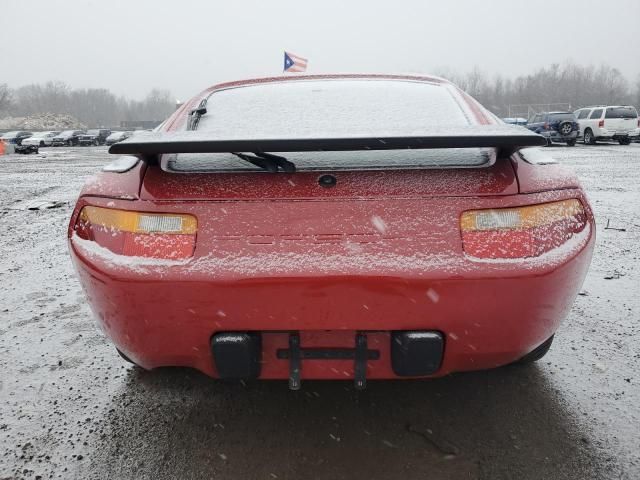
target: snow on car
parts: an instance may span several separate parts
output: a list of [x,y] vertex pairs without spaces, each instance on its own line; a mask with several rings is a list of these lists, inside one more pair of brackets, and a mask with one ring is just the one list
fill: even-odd
[[22,145],[27,146],[36,146],[38,147],[51,146],[53,142],[53,138],[60,132],[50,131],[45,132],[35,132],[32,136],[22,140]]
[[191,366],[213,377],[232,379],[287,379],[296,390],[304,379],[351,379],[359,389],[370,379],[429,377],[537,360],[545,354],[579,290],[590,264],[595,235],[592,210],[575,176],[532,147],[547,143],[541,135],[502,122],[451,83],[431,76],[329,75],[258,79],[217,85],[199,94],[172,115],[158,131],[136,135],[109,148],[121,158],[86,183],[71,217],[68,232],[71,255],[90,304],[103,329],[126,359],[146,369],[167,366]]

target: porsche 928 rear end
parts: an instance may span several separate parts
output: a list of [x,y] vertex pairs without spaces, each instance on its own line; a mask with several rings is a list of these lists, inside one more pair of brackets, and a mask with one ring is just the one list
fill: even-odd
[[127,154],[86,183],[68,226],[71,254],[91,307],[105,332],[123,354],[141,367],[186,366],[220,378],[288,379],[294,389],[305,379],[351,379],[359,389],[370,379],[427,377],[509,364],[547,346],[579,291],[589,265],[594,241],[592,211],[575,177],[531,147],[544,144],[544,139],[523,129],[504,125],[472,99],[444,80],[427,77],[369,76],[306,76],[255,80],[218,85],[195,97],[152,134],[137,136],[111,147],[112,153]]

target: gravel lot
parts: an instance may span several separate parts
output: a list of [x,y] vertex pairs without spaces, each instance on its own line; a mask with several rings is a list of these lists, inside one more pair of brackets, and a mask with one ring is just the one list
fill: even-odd
[[65,235],[72,204],[85,178],[110,159],[105,148],[41,149],[42,155],[0,157],[0,389],[0,479],[29,478],[124,478],[339,479],[348,478],[511,479],[640,479],[640,337],[640,143],[626,147],[612,145],[552,147],[557,158],[577,171],[590,196],[598,221],[595,258],[583,289],[548,356],[538,365],[456,375],[432,381],[370,382],[365,392],[355,392],[351,382],[306,382],[300,392],[289,392],[285,382],[262,382],[245,385],[216,382],[196,372],[180,369],[140,372],[124,363],[95,326],[68,257]]

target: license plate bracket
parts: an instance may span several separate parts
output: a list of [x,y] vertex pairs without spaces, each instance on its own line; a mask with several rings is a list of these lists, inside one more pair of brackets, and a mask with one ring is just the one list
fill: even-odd
[[303,360],[354,360],[354,385],[356,389],[361,390],[366,387],[366,373],[368,360],[378,360],[381,353],[377,350],[369,350],[367,344],[367,337],[365,333],[360,332],[355,335],[355,342],[354,348],[302,348],[300,345],[300,335],[296,331],[289,334],[289,349],[278,349],[276,355],[278,359],[289,359],[289,388],[293,390],[298,390],[301,386],[301,379],[300,381]]

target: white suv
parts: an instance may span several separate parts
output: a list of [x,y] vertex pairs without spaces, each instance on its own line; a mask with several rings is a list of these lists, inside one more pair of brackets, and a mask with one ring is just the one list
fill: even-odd
[[622,145],[627,145],[633,140],[640,135],[640,123],[636,109],[632,106],[594,106],[582,108],[574,112],[579,125],[579,137],[583,138],[585,144],[594,144],[599,140],[616,140]]

